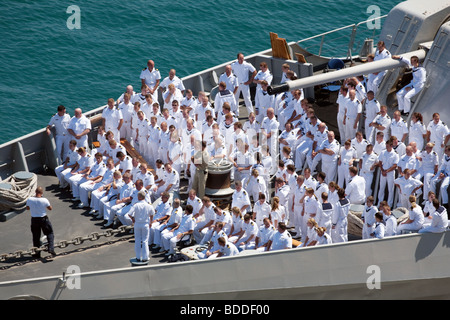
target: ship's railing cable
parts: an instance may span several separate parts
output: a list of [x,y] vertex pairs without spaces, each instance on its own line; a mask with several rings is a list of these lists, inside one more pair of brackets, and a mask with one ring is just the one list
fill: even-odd
[[[93,232],[86,236],[80,236],[76,237],[71,240],[62,240],[57,243],[55,243],[54,247],[63,249],[70,245],[80,245],[87,241],[96,241],[103,237],[110,237],[118,234],[125,233],[134,228],[133,226],[126,226],[122,225],[115,229],[108,229],[101,233],[97,232]],[[26,251],[22,250],[18,250],[12,253],[0,254],[0,262],[6,262],[11,259],[18,259],[23,257],[27,255],[33,255],[42,251],[47,251],[47,247],[44,245],[38,248],[33,247]]]

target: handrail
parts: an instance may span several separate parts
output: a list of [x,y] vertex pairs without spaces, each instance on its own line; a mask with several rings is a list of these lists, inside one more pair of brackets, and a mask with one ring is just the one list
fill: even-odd
[[[322,53],[324,42],[325,44],[325,36],[344,30],[351,28],[350,35],[349,33],[350,39],[349,43],[347,46],[347,55],[351,55],[352,47],[354,45],[354,41],[357,33],[358,27],[363,24],[385,18],[388,15],[384,15],[379,17],[373,18],[363,21],[345,26],[313,36],[308,38],[302,39],[294,43],[298,44],[303,43],[310,40],[321,38],[320,44],[312,45],[306,48],[315,47],[319,46],[318,56],[320,57]],[[342,38],[342,36],[337,38],[333,38],[333,42],[334,40]],[[375,30],[374,33],[375,35]]]

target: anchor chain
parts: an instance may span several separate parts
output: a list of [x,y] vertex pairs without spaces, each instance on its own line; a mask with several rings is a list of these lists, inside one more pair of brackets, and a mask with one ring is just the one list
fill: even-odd
[[[69,245],[75,245],[75,246],[83,244],[86,241],[96,241],[103,237],[110,237],[117,234],[124,233],[134,228],[133,226],[126,226],[122,225],[115,229],[109,229],[101,233],[97,232],[93,232],[88,235],[83,237],[81,236],[76,237],[71,240],[62,240],[53,246],[56,248],[65,248]],[[42,251],[47,251],[47,247],[45,246],[38,247],[40,248],[34,247],[30,248],[28,251],[18,250],[12,253],[4,254],[0,254],[0,262],[6,262],[7,260],[15,258],[16,259],[21,258],[26,255],[33,255]]]

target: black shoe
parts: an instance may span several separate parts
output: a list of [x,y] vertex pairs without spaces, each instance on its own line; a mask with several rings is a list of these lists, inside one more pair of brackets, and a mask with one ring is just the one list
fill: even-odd
[[54,250],[50,250],[48,251],[52,256],[56,256],[57,255],[55,251]]
[[33,254],[32,257],[33,258],[37,259],[41,258],[41,257],[40,253],[35,253],[37,254]]

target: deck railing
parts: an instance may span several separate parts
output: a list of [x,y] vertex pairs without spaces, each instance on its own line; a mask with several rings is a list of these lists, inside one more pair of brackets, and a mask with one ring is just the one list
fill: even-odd
[[320,57],[324,56],[331,57],[347,57],[347,59],[351,59],[356,51],[358,54],[364,44],[365,39],[375,39],[380,32],[382,28],[369,28],[368,26],[388,16],[384,15],[382,16],[342,27],[329,31],[307,38],[297,41],[296,43],[306,50]]

